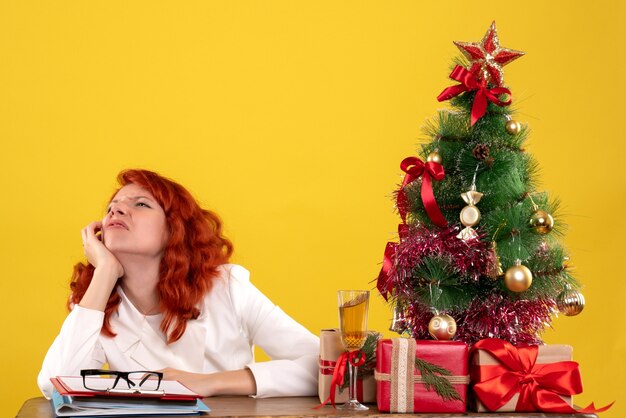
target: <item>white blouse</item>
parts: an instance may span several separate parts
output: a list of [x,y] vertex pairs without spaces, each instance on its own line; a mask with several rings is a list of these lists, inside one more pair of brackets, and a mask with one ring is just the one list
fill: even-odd
[[[51,377],[67,375],[79,375],[81,369],[100,368],[107,363],[110,369],[123,371],[146,370],[159,370],[167,367],[197,373],[203,373],[250,368],[256,381],[257,397],[317,395],[319,339],[277,307],[249,281],[249,272],[241,266],[228,264],[220,267],[220,274],[214,281],[211,291],[204,297],[198,319],[188,321],[185,333],[177,342],[167,345],[165,336],[160,330],[161,314],[146,317],[135,308],[120,288],[121,302],[110,321],[115,337],[108,337],[100,334],[105,313],[76,305],[64,321],[60,332],[47,353],[38,377],[38,384],[44,395],[49,398],[52,391]],[[254,362],[253,345],[261,347],[272,360],[258,363]]]

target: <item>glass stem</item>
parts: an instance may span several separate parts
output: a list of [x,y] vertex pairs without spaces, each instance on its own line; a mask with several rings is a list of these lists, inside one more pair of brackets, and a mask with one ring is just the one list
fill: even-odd
[[351,362],[347,362],[349,363],[349,401],[357,401],[357,367],[355,367]]

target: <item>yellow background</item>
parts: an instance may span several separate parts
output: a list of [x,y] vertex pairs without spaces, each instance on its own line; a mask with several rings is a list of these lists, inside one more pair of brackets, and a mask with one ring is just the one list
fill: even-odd
[[[119,170],[129,167],[151,168],[186,185],[204,205],[220,213],[237,250],[233,261],[250,268],[254,282],[278,304],[313,332],[337,325],[335,290],[342,288],[372,288],[386,241],[392,238],[398,222],[390,195],[401,179],[399,161],[415,152],[422,124],[443,106],[434,99],[452,81],[447,78],[452,58],[458,54],[451,41],[479,41],[494,18],[503,46],[526,51],[527,55],[504,68],[520,120],[533,128],[528,149],[540,163],[542,187],[563,200],[563,215],[556,220],[570,225],[565,239],[588,303],[582,316],[556,319],[546,341],[571,344],[582,368],[585,390],[576,403],[619,401],[605,417],[625,416],[624,389],[626,346],[624,311],[624,121],[624,7],[621,1],[432,2],[420,1],[105,1],[0,1],[0,126],[1,326],[0,416],[13,416],[26,398],[40,396],[35,381],[42,359],[66,315],[64,304],[72,265],[82,258],[79,229],[102,215]],[[385,331],[391,313],[374,291],[369,327]]]

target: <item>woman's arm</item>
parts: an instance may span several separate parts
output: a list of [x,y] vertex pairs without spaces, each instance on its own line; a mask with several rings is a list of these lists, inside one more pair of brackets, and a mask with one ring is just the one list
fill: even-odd
[[205,397],[223,395],[256,395],[256,381],[251,371],[247,369],[217,372],[209,374],[191,373],[169,368],[161,370],[164,374],[164,379],[177,380],[193,391]]
[[260,346],[272,359],[271,361],[247,364],[243,369],[218,372],[208,374],[187,372],[169,368],[163,369],[165,379],[176,379],[199,394],[205,396],[228,395],[251,395],[259,397],[294,396],[317,395],[317,382],[319,347],[319,339],[283,312],[249,282],[247,270],[240,266],[228,265],[225,272],[230,275],[228,282],[230,296],[237,320],[243,332],[241,336],[248,342]]
[[106,248],[96,234],[101,227],[101,222],[92,222],[81,231],[85,254],[91,264],[95,266],[95,270],[89,286],[79,305],[75,306],[64,322],[60,332],[47,352],[38,377],[38,384],[44,395],[50,398],[52,390],[50,378],[60,375],[77,375],[84,368],[100,368],[106,361],[105,355],[98,341],[104,318],[104,310],[118,278],[123,274],[123,269],[120,263]]
[[318,394],[318,372],[319,338],[289,316],[258,290],[249,280],[249,272],[241,266],[233,265],[230,268],[230,286],[233,303],[244,328],[253,344],[260,346],[272,360],[245,365],[254,375],[256,386],[256,397],[293,396],[305,396]]
[[44,396],[50,398],[52,391],[52,386],[50,378],[62,375],[78,375],[82,368],[101,368],[106,361],[103,350],[98,341],[104,318],[104,312],[83,308],[76,305],[64,322],[60,332],[47,352],[38,376],[38,384]]

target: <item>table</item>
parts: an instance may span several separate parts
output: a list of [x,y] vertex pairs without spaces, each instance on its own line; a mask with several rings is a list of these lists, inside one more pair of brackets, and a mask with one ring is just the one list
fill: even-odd
[[[224,396],[220,397],[207,398],[203,401],[212,409],[208,417],[267,417],[346,417],[350,416],[367,417],[394,418],[418,417],[422,418],[435,417],[449,418],[460,417],[516,418],[538,418],[542,417],[557,418],[597,418],[596,414],[554,414],[532,413],[476,413],[454,414],[392,414],[379,412],[375,404],[369,405],[370,411],[355,412],[351,413],[334,409],[330,405],[317,409],[312,409],[319,404],[319,399],[315,397],[272,398],[258,399],[241,396]],[[50,402],[42,397],[27,399],[15,418],[54,418]]]

